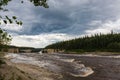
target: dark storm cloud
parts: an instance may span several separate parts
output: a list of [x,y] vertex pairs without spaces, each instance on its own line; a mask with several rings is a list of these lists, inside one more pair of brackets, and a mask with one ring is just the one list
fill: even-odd
[[[104,22],[108,20],[115,20],[118,16],[119,12],[120,14],[118,7],[119,7],[118,2],[120,2],[120,0],[113,1],[113,0],[93,0],[73,0],[75,1],[69,0],[60,0],[62,1],[56,0],[49,0],[48,5],[49,3],[50,8],[48,9],[47,9],[40,7],[35,7],[30,3],[27,1],[26,0],[24,4],[19,4],[17,3],[20,1],[15,1],[17,4],[14,3],[14,2],[9,5],[11,9],[10,15],[11,14],[16,15],[24,22],[23,29],[19,32],[17,33],[22,34],[29,34],[29,35],[33,34],[50,33],[54,32],[59,33],[77,34],[84,34],[85,30],[89,29],[91,27],[99,27],[97,26],[89,25],[92,21],[96,21],[100,20],[100,21]],[[14,32],[16,33],[17,32],[13,30],[13,32]],[[13,4],[14,6],[14,7],[12,6]]]
[[[48,2],[48,6],[49,4],[50,8],[46,9],[42,7],[36,7],[27,0],[25,0],[24,4],[19,4],[19,0],[14,0],[14,2],[12,2],[8,5],[8,9],[9,7],[10,11],[5,13],[0,13],[0,14],[5,15],[15,15],[19,18],[18,19],[22,20],[24,24],[23,25],[22,27],[17,27],[19,26],[14,25],[14,28],[7,27],[3,27],[1,28],[7,29],[10,33],[15,34],[19,35],[18,36],[23,35],[21,36],[25,35],[22,41],[26,40],[26,46],[27,44],[28,39],[26,39],[27,36],[33,39],[34,39],[34,36],[32,35],[38,36],[40,37],[45,35],[44,39],[43,40],[47,42],[40,42],[42,45],[47,44],[45,45],[49,44],[49,41],[51,41],[57,42],[60,38],[60,40],[64,40],[66,36],[68,36],[72,35],[72,38],[74,38],[74,36],[97,33],[101,32],[106,33],[107,33],[112,30],[117,31],[115,32],[120,32],[120,27],[119,29],[120,23],[120,4],[119,6],[120,0],[49,0]],[[57,39],[57,34],[64,34],[65,36],[58,38]],[[15,40],[19,40],[17,39],[20,38],[16,36],[16,38],[15,38],[14,43],[15,43],[19,44],[15,41]],[[39,42],[39,41],[38,38],[33,41],[37,40]],[[39,44],[37,43],[36,44],[32,44],[34,45]]]
[[[117,19],[115,18],[118,17],[118,9],[116,9],[116,3],[120,1],[118,0],[116,2],[112,0],[105,0],[107,1],[100,0],[102,1],[94,0],[84,0],[86,1],[81,0],[75,0],[76,3],[81,1],[81,5],[80,3],[76,4],[78,3],[73,4],[75,5],[70,5],[71,3],[71,1],[65,0],[67,1],[63,0],[61,1],[53,0],[54,2],[54,7],[53,4],[50,4],[50,8],[48,9],[40,8],[42,9],[36,8],[34,8],[34,14],[36,18],[37,21],[38,19],[38,22],[32,23],[33,25],[29,34],[36,33],[49,33],[54,32],[63,33],[78,34],[82,34],[86,31],[85,30],[89,29],[89,27],[94,27],[89,25],[90,22],[99,20],[104,21]],[[56,5],[58,4],[63,4],[61,5]],[[34,32],[32,31],[33,29],[34,31]],[[96,27],[98,26],[94,26]]]

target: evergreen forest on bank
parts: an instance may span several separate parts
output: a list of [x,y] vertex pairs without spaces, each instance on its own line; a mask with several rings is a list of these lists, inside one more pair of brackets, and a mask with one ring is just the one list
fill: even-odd
[[83,52],[87,51],[85,52],[101,51],[117,52],[120,52],[120,33],[114,33],[112,32],[108,34],[96,34],[94,35],[81,37],[79,38],[66,41],[63,41],[52,44],[45,47],[47,49],[58,49],[68,51]]

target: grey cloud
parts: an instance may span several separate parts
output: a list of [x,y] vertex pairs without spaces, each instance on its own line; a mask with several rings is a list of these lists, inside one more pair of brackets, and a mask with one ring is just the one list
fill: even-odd
[[[32,35],[34,36],[31,38],[34,38],[35,34],[39,38],[43,38],[41,37],[45,36],[40,34],[45,34],[43,33],[50,34],[54,34],[59,33],[66,34],[66,36],[64,37],[65,36],[61,37],[63,38],[67,37],[68,35],[72,35],[72,38],[77,35],[90,34],[94,33],[99,32],[102,30],[104,30],[101,32],[108,32],[112,29],[118,32],[120,32],[119,24],[120,22],[120,8],[119,10],[120,4],[119,6],[120,0],[49,0],[48,3],[50,7],[51,8],[47,9],[40,7],[34,7],[33,4],[32,4],[26,0],[24,4],[19,4],[19,0],[14,0],[14,2],[12,2],[8,5],[8,9],[9,7],[10,11],[5,13],[0,13],[0,14],[5,15],[16,15],[18,18],[19,19],[23,21],[23,23],[24,23],[22,28],[21,31],[17,31],[11,30],[8,29],[10,33],[17,34],[16,38],[15,37],[14,43],[17,44],[18,41],[19,42],[18,44],[20,45],[22,44],[20,43],[25,41],[25,45],[29,45],[30,39],[20,39],[17,36],[21,36],[26,35],[25,37]],[[35,44],[34,43],[31,45],[29,46],[35,45],[33,46],[37,45],[38,48],[42,43],[42,46],[49,44],[52,40],[52,42],[56,42],[60,40],[59,38],[56,39],[57,36],[53,36],[52,36],[50,40],[48,36],[41,40],[44,42],[39,42]],[[33,41],[37,42],[38,39]],[[45,42],[43,41],[47,41],[47,43]],[[38,35],[42,35],[41,36],[39,36]],[[54,39],[52,38],[54,37]],[[17,41],[15,40],[19,40]],[[114,26],[116,27],[113,27]]]
[[[33,34],[50,33],[60,33],[77,34],[84,34],[85,30],[89,29],[89,28],[93,27],[94,28],[99,26],[88,25],[92,22],[95,21],[100,21],[104,22],[110,20],[115,20],[119,18],[120,11],[119,6],[120,0],[112,1],[114,0],[49,0],[48,5],[49,3],[50,8],[48,9],[43,8],[39,7],[35,7],[30,3],[27,1],[26,0],[24,4],[19,4],[18,1],[14,0],[16,1],[12,3],[7,7],[9,7],[11,11],[10,14],[16,15],[24,22],[23,29],[21,32],[16,32],[19,34],[29,34],[29,35]],[[12,6],[13,5],[15,6]]]

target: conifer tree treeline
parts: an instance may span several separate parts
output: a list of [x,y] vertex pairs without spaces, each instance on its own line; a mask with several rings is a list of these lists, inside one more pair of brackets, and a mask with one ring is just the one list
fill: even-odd
[[64,41],[52,44],[47,46],[46,48],[54,49],[69,50],[75,50],[80,49],[78,50],[92,51],[99,50],[114,51],[120,51],[120,33],[114,33],[116,34],[111,33],[109,34],[96,34],[92,36],[88,37],[90,36],[87,36],[80,38],[70,40],[66,41]]

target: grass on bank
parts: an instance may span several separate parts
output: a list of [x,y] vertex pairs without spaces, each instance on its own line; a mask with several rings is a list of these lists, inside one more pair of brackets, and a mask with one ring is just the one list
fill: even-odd
[[70,50],[66,50],[65,53],[72,54],[93,54],[100,55],[98,54],[103,55],[120,55],[120,50],[115,50],[117,49],[113,50],[115,49],[98,49],[100,50],[94,49],[89,49],[85,50],[81,49],[74,49]]

